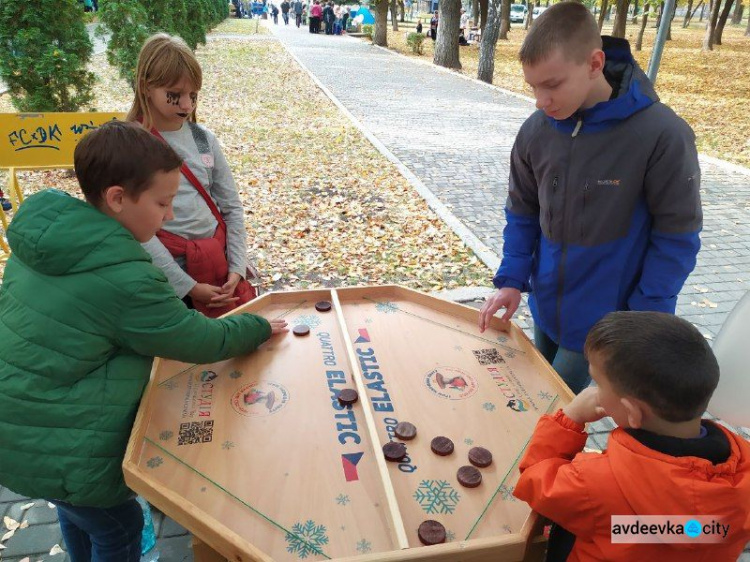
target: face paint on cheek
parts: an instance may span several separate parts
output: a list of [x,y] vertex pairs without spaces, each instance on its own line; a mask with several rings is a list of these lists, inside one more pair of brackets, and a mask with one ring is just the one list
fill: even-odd
[[179,104],[180,96],[178,93],[170,92],[166,92],[166,98],[167,102],[169,105],[178,106]]
[[196,93],[190,93],[190,99],[193,106],[197,105],[198,94]]

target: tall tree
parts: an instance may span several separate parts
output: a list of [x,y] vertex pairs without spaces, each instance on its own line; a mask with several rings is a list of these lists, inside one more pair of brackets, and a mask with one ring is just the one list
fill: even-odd
[[461,64],[459,58],[459,46],[458,41],[460,30],[460,18],[461,0],[440,0],[439,5],[439,22],[433,62],[438,65],[454,69],[461,69]]
[[706,29],[702,45],[702,51],[708,51],[713,50],[714,36],[719,15],[721,3],[721,0],[713,0],[710,16],[706,24]]
[[371,0],[370,6],[374,6],[375,10],[374,16],[375,24],[373,35],[373,44],[384,47],[387,47],[387,17],[390,0]]
[[743,12],[743,7],[744,9],[743,2],[739,0],[735,4],[735,9],[733,13],[731,22],[733,25],[737,25],[741,23]]
[[504,40],[508,40],[508,34],[510,30],[510,12],[511,0],[502,0],[501,3],[500,16],[500,20],[499,39]]
[[403,23],[405,22],[405,0],[397,0],[400,14],[399,17],[399,21]]
[[533,15],[534,5],[532,0],[526,0],[527,11],[527,15],[525,19],[524,28],[527,31],[529,27],[533,22]]
[[602,31],[603,25],[607,11],[609,10],[609,0],[601,0],[601,9],[598,22],[600,32]]
[[501,4],[503,0],[490,0],[488,11],[488,21],[480,40],[478,71],[478,79],[490,84],[493,82],[495,55],[496,46],[500,31],[501,15]]
[[479,26],[482,32],[484,32],[488,17],[488,12],[489,0],[479,0],[479,5],[481,24],[480,22]]
[[646,2],[644,6],[641,23],[637,37],[635,45],[635,51],[642,51],[643,36],[647,25],[648,16],[649,16],[650,3]]
[[398,14],[397,16],[398,5],[397,7],[398,0],[390,0],[389,4],[390,10],[391,19],[393,31],[399,31],[398,22]]
[[627,15],[629,3],[629,0],[617,0],[616,16],[613,28],[612,36],[622,38],[626,37],[625,36],[627,21]]
[[683,21],[682,27],[685,28],[687,27],[691,18],[692,18],[693,0],[688,0],[686,10]]
[[744,35],[748,37],[750,37],[750,18],[749,16],[745,33]]
[[722,39],[723,31],[730,13],[734,0],[726,0],[724,7],[720,15],[714,35],[714,44],[718,45],[722,45]]

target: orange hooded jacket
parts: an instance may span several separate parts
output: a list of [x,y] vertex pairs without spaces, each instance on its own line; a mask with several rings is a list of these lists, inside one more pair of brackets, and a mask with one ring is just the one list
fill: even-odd
[[[531,508],[570,531],[577,538],[568,562],[588,561],[735,562],[750,539],[750,444],[725,428],[718,426],[729,440],[731,453],[726,462],[717,465],[697,457],[673,457],[648,448],[620,428],[612,432],[605,453],[582,453],[587,437],[583,426],[570,419],[560,410],[554,416],[546,415],[540,419],[519,467],[521,474],[513,495],[529,504]],[[611,539],[611,515],[714,515],[721,523],[730,525],[726,539],[720,543],[708,544],[683,543],[661,544],[612,544]]]

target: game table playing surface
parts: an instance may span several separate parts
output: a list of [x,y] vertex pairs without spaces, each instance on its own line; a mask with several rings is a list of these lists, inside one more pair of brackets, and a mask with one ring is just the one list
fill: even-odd
[[[155,359],[151,380],[141,404],[124,460],[126,483],[229,560],[239,561],[354,560],[520,560],[538,530],[539,517],[512,495],[519,474],[518,465],[540,416],[564,406],[573,396],[519,328],[493,318],[491,327],[479,334],[477,310],[393,285],[267,294],[232,313],[251,312],[269,319],[286,318],[290,328],[303,324],[311,328],[306,336],[276,335],[250,355],[207,365],[192,365],[169,360]],[[478,445],[492,452],[493,464],[480,470],[483,482],[476,488],[464,488],[457,480],[458,469],[469,464],[468,451]],[[382,450],[402,420],[416,425],[417,437],[406,442],[407,456],[399,462],[386,462]],[[424,520],[437,520],[447,529],[445,544],[422,546],[416,530]],[[449,437],[455,445],[452,455],[438,456],[429,449],[435,436]],[[358,390],[359,401],[343,407],[336,398],[343,388]],[[331,301],[331,311],[318,312],[315,303]]]

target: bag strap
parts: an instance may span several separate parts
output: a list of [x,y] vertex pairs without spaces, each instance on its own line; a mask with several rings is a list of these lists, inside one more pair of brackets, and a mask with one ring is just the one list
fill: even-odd
[[[193,173],[185,162],[183,161],[181,168],[181,172],[199,193],[206,203],[222,229],[226,231],[226,224],[218,208],[201,183]],[[166,143],[167,142],[156,128],[152,128],[151,133],[156,137]]]

